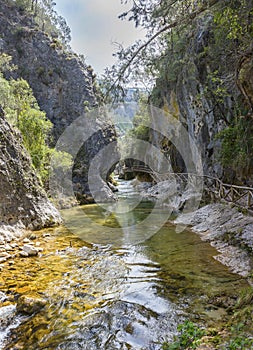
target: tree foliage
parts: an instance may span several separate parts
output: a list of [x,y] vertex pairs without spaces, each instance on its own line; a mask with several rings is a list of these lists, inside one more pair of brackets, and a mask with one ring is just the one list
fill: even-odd
[[[142,26],[146,31],[146,41],[142,42],[141,39],[128,48],[119,47],[119,51],[114,54],[119,58],[118,63],[106,71],[106,76],[110,75],[113,82],[109,90],[121,87],[130,80],[136,77],[142,71],[144,66],[146,75],[152,75],[157,73],[155,62],[165,53],[168,47],[168,38],[175,33],[179,35],[186,27],[190,28],[193,21],[217,4],[221,0],[201,0],[197,1],[189,0],[185,1],[175,0],[161,0],[149,1],[140,0],[138,1],[133,1],[133,5],[130,10],[120,15],[121,19],[127,19],[134,22],[136,26]],[[125,2],[131,2],[126,0]]]
[[69,48],[69,44],[71,40],[71,32],[69,27],[65,19],[56,12],[55,7],[56,3],[52,0],[13,0],[13,4],[33,17],[34,23],[40,27],[40,29],[44,31],[52,37],[54,38],[57,37],[66,48]]
[[[248,174],[252,167],[253,145],[251,136],[253,121],[252,115],[253,107],[253,0],[247,0],[196,0],[159,0],[151,1],[137,0],[125,2],[133,5],[119,17],[133,21],[136,26],[141,26],[147,31],[146,42],[137,41],[131,47],[125,48],[119,47],[117,54],[119,61],[107,74],[112,82],[109,90],[123,89],[125,84],[132,80],[138,80],[139,72],[145,71],[146,77],[155,83],[149,102],[161,108],[169,102],[170,94],[184,84],[186,89],[195,86],[197,92],[189,91],[193,95],[194,108],[199,108],[208,115],[211,110],[205,110],[206,106],[202,105],[202,101],[209,101],[214,115],[221,119],[228,128],[219,134],[222,146],[220,160],[224,166],[234,170],[237,175]],[[201,89],[197,90],[201,84]]]
[[141,94],[138,100],[139,107],[132,121],[133,123],[133,127],[129,132],[130,136],[145,141],[149,141],[150,137],[150,128],[148,127],[150,124],[150,117],[149,110],[147,107],[147,97],[144,95],[143,97]]
[[18,128],[22,135],[24,144],[30,155],[34,166],[44,183],[47,179],[49,162],[51,151],[47,144],[47,139],[52,128],[52,124],[46,117],[45,112],[41,111],[33,94],[32,90],[26,80],[20,79],[16,80],[12,79],[8,81],[4,78],[3,71],[7,69],[13,69],[10,63],[11,61],[11,57],[4,54],[0,55],[0,104],[4,109],[7,119],[13,126]]
[[[225,0],[188,0],[184,1],[178,0],[156,0],[152,1],[136,0],[133,1],[127,0],[123,2],[132,4],[129,10],[118,16],[122,19],[127,19],[134,22],[135,26],[142,26],[146,31],[146,41],[136,41],[132,46],[125,48],[119,45],[118,50],[115,54],[118,58],[118,62],[113,66],[107,70],[105,76],[110,77],[112,83],[109,90],[114,91],[120,87],[121,91],[125,84],[134,79],[139,79],[140,73],[146,76],[146,79],[153,79],[159,74],[161,67],[167,63],[170,64],[173,58],[173,63],[178,70],[181,65],[177,63],[180,58],[180,51],[178,51],[178,45],[179,41],[183,45],[190,40],[194,27],[199,20],[206,16],[212,17],[212,21],[216,28],[217,35],[221,35],[226,39],[232,40],[230,44],[234,41],[240,41],[240,49],[245,50],[250,38],[252,39],[252,0],[233,0],[229,2]],[[175,55],[171,60],[168,59],[170,54]],[[227,48],[222,45],[223,50]]]
[[241,178],[246,177],[252,175],[253,163],[253,123],[252,118],[247,117],[241,116],[234,120],[227,128],[220,132],[217,136],[222,142],[222,146],[220,155],[220,159],[222,163],[227,169],[232,170],[234,174],[238,174]]

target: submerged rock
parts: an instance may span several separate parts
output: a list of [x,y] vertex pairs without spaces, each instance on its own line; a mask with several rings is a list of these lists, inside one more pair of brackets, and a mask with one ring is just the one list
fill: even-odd
[[39,250],[36,248],[28,244],[25,244],[23,247],[23,252],[27,253],[29,257],[30,256],[34,256],[38,255]]
[[0,327],[2,328],[6,328],[12,321],[15,315],[16,307],[15,305],[8,305],[6,306],[0,307]]
[[23,295],[20,297],[19,298],[17,304],[17,310],[18,312],[30,315],[37,313],[46,305],[46,301],[39,296],[35,294],[31,295]]

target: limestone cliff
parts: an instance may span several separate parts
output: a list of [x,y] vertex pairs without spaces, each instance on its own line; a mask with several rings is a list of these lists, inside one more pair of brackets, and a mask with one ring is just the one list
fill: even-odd
[[0,18],[1,38],[0,45],[1,51],[5,52],[13,57],[13,63],[17,65],[18,69],[14,74],[27,80],[32,89],[41,109],[45,111],[48,118],[54,123],[54,136],[58,137],[67,125],[83,113],[85,107],[84,103],[89,106],[95,106],[97,102],[94,90],[93,80],[94,74],[91,68],[86,65],[76,54],[66,51],[58,39],[52,39],[35,24],[31,15],[27,14],[15,5],[1,0]]
[[[168,108],[182,123],[201,150],[204,173],[216,176],[230,182],[246,183],[250,184],[249,180],[252,175],[253,165],[250,161],[252,151],[247,153],[240,139],[239,127],[236,137],[231,135],[230,158],[236,158],[243,163],[233,168],[229,163],[226,167],[221,161],[221,140],[217,135],[229,126],[232,133],[239,123],[243,124],[241,135],[247,142],[249,138],[245,133],[252,128],[253,87],[252,78],[253,43],[251,38],[246,36],[242,39],[230,39],[225,28],[219,27],[215,24],[214,15],[211,13],[200,18],[189,26],[189,30],[182,32],[173,47],[169,49],[162,62],[162,67],[152,95],[152,103],[162,108]],[[185,171],[183,162],[176,150],[170,147],[170,155],[174,162],[173,166],[176,171]],[[153,140],[161,146],[163,140],[156,135],[152,135]],[[165,144],[164,150],[169,145]],[[252,147],[251,143],[247,151]]]
[[[5,52],[13,57],[13,63],[18,66],[17,71],[10,73],[17,77],[21,77],[27,80],[29,84],[32,88],[41,110],[45,111],[47,116],[54,125],[53,134],[52,145],[54,145],[64,130],[75,120],[84,114],[85,110],[96,107],[98,103],[93,70],[79,56],[72,52],[65,49],[58,39],[51,37],[40,29],[36,24],[31,16],[17,7],[13,1],[8,2],[1,0],[0,19],[1,36],[0,43],[0,52]],[[115,139],[115,131],[104,118],[101,132],[95,133],[83,146],[75,163],[73,175],[73,180],[76,194],[80,200],[85,201],[86,194],[89,194],[89,188],[87,182],[87,176],[89,164],[96,154],[106,145]],[[93,123],[101,125],[101,120],[96,121],[96,117]]]
[[0,224],[6,225],[21,224],[21,226],[31,229],[38,229],[45,227],[52,226],[61,222],[60,215],[48,199],[32,167],[31,161],[25,149],[22,145],[22,140],[20,134],[13,129],[6,120],[2,109],[0,109],[0,198]]

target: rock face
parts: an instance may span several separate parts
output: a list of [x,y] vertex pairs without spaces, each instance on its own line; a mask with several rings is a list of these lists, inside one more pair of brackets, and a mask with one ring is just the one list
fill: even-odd
[[[46,33],[42,32],[34,22],[32,18],[19,9],[14,3],[1,1],[0,22],[1,31],[0,48],[0,52],[5,52],[13,57],[13,63],[18,66],[18,70],[11,73],[15,78],[21,77],[27,80],[31,87],[41,109],[46,112],[48,118],[54,124],[53,133],[53,145],[57,142],[58,138],[69,125],[86,111],[97,106],[98,104],[93,71],[91,67],[86,65],[80,57],[72,52],[66,51],[58,40],[50,38]],[[75,162],[73,177],[74,186],[77,197],[81,202],[85,202],[86,196],[90,194],[89,187],[87,183],[89,164],[94,157],[102,148],[113,140],[115,141],[115,129],[105,120],[103,120],[103,126],[100,132],[95,133],[82,147]],[[101,118],[98,116],[99,121],[95,120],[94,123],[101,123]]]
[[46,300],[43,299],[39,296],[35,294],[36,295],[23,295],[18,299],[17,306],[17,311],[24,314],[31,315],[35,313],[38,313],[46,304]]
[[[89,203],[92,196],[96,202],[105,202],[116,199],[111,188],[107,185],[109,176],[113,169],[108,164],[110,160],[117,156],[117,152],[116,135],[113,127],[107,124],[106,120],[102,121],[92,121],[95,130],[99,129],[99,131],[95,131],[89,139],[83,145],[78,153],[76,162],[73,168],[72,179],[74,184],[73,188],[76,196],[80,198],[80,203],[82,204]],[[110,156],[106,150],[106,146],[110,146]],[[88,170],[92,167],[90,179],[88,176]],[[89,125],[89,129],[92,131],[93,127]]]
[[5,52],[13,57],[13,63],[18,66],[18,70],[12,73],[17,77],[22,77],[28,81],[32,89],[41,109],[45,111],[48,117],[54,125],[54,135],[56,139],[59,136],[66,126],[83,113],[85,106],[93,106],[97,104],[94,88],[93,79],[94,79],[93,72],[75,53],[66,52],[60,42],[55,39],[52,40],[48,35],[40,30],[33,22],[32,16],[28,16],[13,3],[12,5],[7,2],[1,1],[0,23],[1,31],[1,38],[0,45],[1,51]]
[[[231,119],[233,111],[232,107],[233,103],[230,97],[225,97],[223,101],[218,104],[216,99],[204,94],[207,84],[209,70],[212,70],[206,57],[198,60],[193,58],[191,63],[192,72],[189,71],[189,66],[184,66],[179,78],[176,90],[177,99],[181,114],[181,119],[185,124],[190,135],[194,139],[201,150],[202,154],[204,173],[221,177],[223,169],[218,161],[218,154],[220,146],[219,142],[215,138],[218,132],[222,130],[226,125],[226,121]],[[193,39],[189,47],[191,51],[192,57],[195,57],[203,53],[211,38],[212,34],[208,24],[209,19],[204,19],[203,23],[199,23]],[[238,91],[233,93],[238,93]]]
[[0,195],[0,223],[4,225],[11,225],[19,223],[24,227],[31,229],[39,229],[48,226],[52,226],[61,222],[60,215],[48,199],[32,167],[31,161],[25,149],[22,145],[22,140],[19,134],[11,128],[5,118],[2,109],[0,112],[0,186],[1,190]]
[[[250,111],[252,107],[253,86],[252,81],[252,46],[240,61],[240,55],[231,54],[232,50],[237,50],[235,40],[233,44],[226,41],[219,44],[215,35],[214,20],[212,15],[205,15],[193,24],[189,37],[185,37],[185,46],[180,52],[180,60],[175,60],[175,72],[169,66],[164,68],[167,75],[163,72],[157,80],[156,86],[153,92],[152,103],[162,108],[167,108],[172,115],[179,119],[201,151],[204,174],[225,178],[229,182],[235,181],[236,175],[231,169],[224,169],[221,164],[220,159],[221,142],[215,136],[235,119],[238,112],[238,106],[244,111]],[[162,147],[165,152],[169,148],[169,154],[172,160],[174,170],[178,172],[186,172],[185,165],[176,149],[168,143]],[[153,134],[152,138],[153,142],[161,147],[162,141],[161,136]],[[229,52],[228,45],[234,45]]]
[[232,271],[246,277],[251,273],[253,257],[253,233],[252,229],[253,225],[253,218],[242,214],[235,209],[223,204],[211,204],[206,206],[205,206],[192,213],[184,214],[177,218],[174,223],[180,225],[190,225],[194,231],[200,235],[202,239],[209,242],[217,249],[220,254],[214,257],[217,260],[225,265],[229,266]]

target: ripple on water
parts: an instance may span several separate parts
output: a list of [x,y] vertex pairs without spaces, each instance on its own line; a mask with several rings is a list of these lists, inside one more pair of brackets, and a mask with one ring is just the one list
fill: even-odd
[[[179,308],[170,302],[156,295],[155,280],[155,271],[159,270],[159,266],[138,253],[132,248],[113,250],[109,247],[96,246],[91,249],[86,247],[75,249],[74,247],[56,251],[56,255],[47,254],[39,259],[42,259],[38,276],[33,270],[33,275],[39,279],[42,273],[48,282],[43,287],[38,285],[44,298],[48,300],[46,307],[42,311],[26,320],[13,332],[9,345],[4,349],[11,349],[16,342],[21,346],[26,343],[27,348],[37,350],[46,348],[69,349],[137,349],[158,349],[156,342],[160,342],[164,335],[172,339],[180,318]],[[51,268],[51,274],[47,271]],[[57,258],[54,264],[54,258]]]
[[[4,338],[12,328],[7,345],[1,345],[4,350],[12,350],[17,343],[20,349],[38,350],[42,349],[91,350],[106,349],[159,350],[163,340],[171,340],[177,331],[177,325],[186,317],[194,317],[205,323],[216,322],[218,317],[225,318],[224,309],[217,310],[210,305],[210,298],[215,299],[217,295],[232,297],[248,284],[212,258],[216,250],[190,232],[176,233],[173,226],[166,224],[166,226],[142,244],[129,246],[122,244],[117,246],[88,244],[96,235],[92,227],[86,226],[83,231],[83,241],[62,227],[50,230],[51,237],[44,237],[42,232],[37,234],[44,250],[40,257],[17,260],[12,270],[4,269],[0,280],[1,289],[6,296],[12,295],[16,298],[23,294],[35,291],[47,301],[46,307],[36,314],[25,318],[16,317],[14,304],[8,309],[11,322],[6,324],[0,338]],[[148,214],[148,207],[146,202],[142,211],[141,207],[135,209],[134,217],[138,219]],[[101,221],[101,213],[93,206],[89,206],[90,216]],[[128,193],[126,184],[124,193]],[[78,217],[73,219],[78,224]],[[0,293],[0,299],[5,297]]]
[[[0,307],[0,349],[3,347],[11,330],[17,328],[20,324],[23,318],[19,317],[15,317],[16,315],[16,305],[8,305],[6,306]],[[6,297],[4,293],[0,293],[1,301],[2,301],[6,300],[7,296]]]

